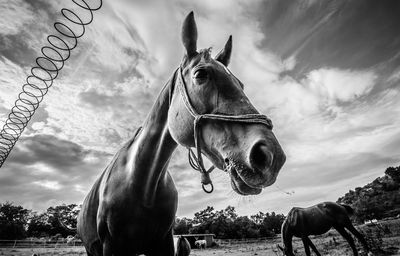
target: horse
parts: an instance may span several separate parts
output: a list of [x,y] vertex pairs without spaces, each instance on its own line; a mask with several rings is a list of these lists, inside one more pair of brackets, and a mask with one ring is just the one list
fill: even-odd
[[282,225],[282,240],[284,247],[283,249],[280,245],[277,245],[279,249],[283,251],[284,255],[290,256],[294,256],[292,245],[292,238],[293,236],[301,238],[305,249],[306,255],[310,255],[310,247],[312,248],[316,255],[320,256],[320,254],[315,246],[308,237],[310,235],[320,235],[326,233],[333,227],[345,238],[350,245],[355,256],[359,255],[358,254],[354,241],[350,234],[344,229],[346,229],[359,239],[366,251],[369,251],[369,247],[364,237],[355,228],[352,224],[349,215],[354,214],[354,209],[347,205],[335,203],[336,202],[324,202],[307,208],[293,207],[289,212],[285,220]]
[[206,240],[197,240],[196,239],[195,244],[198,248],[199,249],[205,249],[206,247]]
[[177,240],[176,245],[176,249],[175,256],[186,256],[190,255],[191,249],[191,248],[190,244],[186,238],[181,235],[180,235]]
[[[228,70],[232,47],[231,35],[224,47],[216,57],[212,58],[210,49],[197,50],[197,27],[192,11],[183,22],[181,37],[184,48],[184,56],[182,62],[162,89],[141,127],[127,143],[119,150],[94,184],[85,199],[78,217],[77,230],[89,256],[112,256],[143,254],[153,256],[174,256],[174,250],[172,229],[177,208],[177,191],[173,180],[167,169],[172,154],[179,145],[196,150],[189,152],[191,166],[201,173],[201,181],[204,191],[212,192],[213,185],[209,175],[214,166],[229,173],[232,189],[242,195],[257,195],[266,187],[274,183],[281,168],[285,161],[285,154],[273,132],[271,120],[257,111],[243,91],[243,84]],[[210,169],[206,170],[203,163],[202,154],[208,158],[213,165]]]

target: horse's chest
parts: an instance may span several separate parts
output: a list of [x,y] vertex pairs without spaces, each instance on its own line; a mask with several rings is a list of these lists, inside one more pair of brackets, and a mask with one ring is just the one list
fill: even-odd
[[169,230],[174,220],[177,206],[177,195],[174,193],[157,195],[154,201],[150,204],[143,202],[141,197],[128,196],[129,194],[122,195],[123,198],[112,200],[107,207],[108,208],[104,216],[109,224],[108,227],[112,229],[110,232],[115,235],[124,234],[124,236],[133,238],[136,237],[141,237],[141,239],[145,239],[147,237],[153,237],[156,235],[162,235]]
[[124,251],[144,252],[154,247],[154,244],[158,244],[168,238],[168,236],[172,236],[171,230],[175,215],[175,210],[173,205],[168,206],[164,204],[152,207],[146,207],[139,203],[134,203],[136,204],[127,205],[122,209],[113,208],[113,212],[109,212],[106,217],[108,225],[108,229],[112,238],[113,242],[116,246]]

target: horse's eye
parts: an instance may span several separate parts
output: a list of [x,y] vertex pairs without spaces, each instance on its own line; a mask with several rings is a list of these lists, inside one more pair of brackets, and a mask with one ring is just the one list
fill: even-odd
[[193,76],[195,80],[200,81],[198,82],[202,82],[208,79],[209,74],[208,74],[207,70],[203,69],[199,69],[195,71]]

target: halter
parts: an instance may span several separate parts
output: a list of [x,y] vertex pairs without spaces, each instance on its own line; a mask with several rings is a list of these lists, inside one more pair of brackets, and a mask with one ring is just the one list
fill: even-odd
[[[194,118],[194,141],[197,157],[190,147],[188,147],[188,156],[191,167],[201,173],[201,181],[203,190],[207,193],[212,193],[214,188],[210,177],[210,173],[215,169],[215,166],[211,166],[208,170],[205,169],[202,157],[200,143],[200,129],[202,120],[208,119],[209,120],[216,120],[228,122],[255,123],[262,124],[266,125],[268,129],[272,130],[273,126],[271,120],[267,116],[260,114],[229,115],[215,114],[199,114],[195,109],[191,103],[188,94],[185,82],[183,78],[182,71],[182,67],[179,67],[176,72],[178,73],[178,87],[184,103],[188,111]],[[207,184],[211,186],[210,190],[206,189]],[[225,67],[226,71],[233,76],[229,70]]]

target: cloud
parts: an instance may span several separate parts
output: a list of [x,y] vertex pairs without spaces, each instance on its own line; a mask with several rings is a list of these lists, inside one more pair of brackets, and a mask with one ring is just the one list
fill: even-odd
[[0,57],[0,71],[2,75],[0,78],[0,82],[5,93],[1,93],[0,98],[4,106],[9,109],[13,106],[17,96],[21,89],[21,87],[24,82],[25,76],[24,69],[15,63],[4,57]]
[[26,137],[21,139],[20,147],[16,147],[13,151],[13,156],[8,160],[17,162],[20,164],[24,164],[28,165],[33,164],[38,161],[43,162],[51,166],[61,168],[69,168],[77,164],[81,164],[88,152],[79,145],[66,140],[61,140],[54,136],[50,135],[35,135],[31,137]]
[[373,72],[363,71],[352,71],[332,69],[320,69],[311,71],[307,76],[307,82],[311,89],[319,94],[320,97],[335,101],[336,100],[345,102],[357,99],[357,98],[370,92],[377,77]]
[[2,17],[0,20],[0,33],[4,35],[13,35],[18,34],[23,27],[30,23],[34,20],[35,15],[30,5],[25,2],[26,1],[21,0],[11,1],[12,2],[2,1],[0,4],[0,16]]
[[[334,200],[350,189],[363,184],[382,174],[385,167],[397,164],[399,143],[400,108],[398,34],[397,1],[376,2],[356,0],[351,2],[333,1],[238,1],[234,4],[229,1],[134,1],[122,0],[105,3],[101,10],[94,13],[94,19],[47,94],[43,102],[0,172],[0,201],[11,200],[39,209],[58,203],[80,203],[112,156],[143,122],[160,90],[179,64],[184,52],[180,36],[183,18],[193,9],[198,27],[198,48],[213,47],[213,55],[222,48],[229,35],[233,34],[233,48],[230,69],[245,85],[245,92],[258,110],[271,118],[274,124],[274,132],[287,154],[287,161],[275,184],[256,197],[242,197],[232,192],[228,176],[218,169],[211,174],[216,189],[210,196],[201,190],[200,175],[189,167],[186,150],[179,147],[171,160],[169,169],[175,181],[179,194],[178,216],[190,216],[209,205],[221,210],[229,204],[234,205],[240,214],[252,214],[258,211],[285,211],[294,205],[308,205],[323,200]],[[63,1],[27,1],[17,8],[6,9],[14,3],[0,5],[0,12],[10,10],[10,15],[0,16],[0,24],[5,24],[7,33],[0,32],[0,67],[2,92],[0,96],[0,117],[6,117],[19,92],[28,72],[45,41],[47,35],[54,32],[53,22],[60,17],[59,10],[66,5]],[[9,18],[22,13],[29,14],[10,22]],[[35,22],[26,21],[33,14]],[[291,197],[282,191],[295,192]]]
[[61,189],[61,187],[58,181],[42,180],[44,181],[35,181],[31,184],[37,185],[46,189],[51,190],[57,190]]
[[327,66],[343,69],[353,68],[358,69],[365,69],[386,61],[397,53],[400,46],[396,29],[400,24],[396,14],[400,8],[398,2],[394,0],[381,2],[371,1],[327,1],[323,2],[315,1],[285,1],[274,0],[270,1],[260,1],[256,7],[247,11],[252,15],[256,15],[262,31],[265,35],[261,47],[277,53],[284,59],[294,55],[297,60],[295,71],[296,75],[303,75],[314,69],[322,68]]
[[0,172],[0,201],[12,201],[22,204],[35,210],[42,210],[56,203],[81,203],[93,184],[93,182],[101,173],[110,159],[112,155],[103,152],[88,150],[77,144],[70,141],[60,139],[54,136],[48,135],[36,135],[31,137],[24,137],[16,145]]

